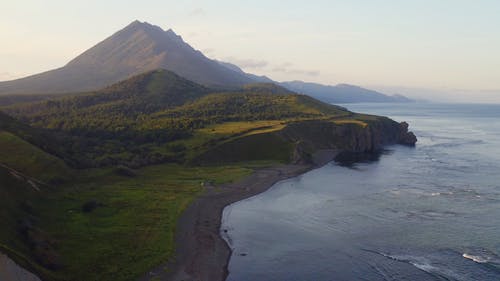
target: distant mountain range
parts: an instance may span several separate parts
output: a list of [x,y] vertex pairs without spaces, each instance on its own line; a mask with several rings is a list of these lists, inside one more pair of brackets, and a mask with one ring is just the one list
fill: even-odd
[[340,84],[333,86],[325,85],[314,83],[310,83],[299,81],[293,81],[289,82],[282,82],[281,85],[290,90],[295,92],[309,95],[324,102],[335,103],[371,102],[412,102],[412,100],[402,95],[393,95],[391,96],[383,94],[379,92],[352,85],[344,84]]
[[340,84],[333,86],[299,81],[277,82],[265,76],[259,76],[243,72],[238,66],[230,63],[218,61],[221,65],[242,74],[259,83],[274,83],[294,92],[308,95],[325,102],[330,103],[345,103],[368,102],[381,102],[385,103],[398,102],[413,102],[413,100],[401,95],[394,95],[390,96],[379,92],[363,88],[358,86],[345,84]]
[[96,90],[141,73],[159,69],[164,69],[174,72],[180,76],[197,83],[213,88],[234,89],[250,83],[276,83],[292,91],[309,95],[326,102],[335,103],[362,102],[406,102],[410,100],[402,96],[391,96],[354,86],[342,84],[336,86],[332,86],[296,81],[279,83],[265,76],[259,76],[242,71],[239,67],[233,64],[210,59],[199,51],[193,48],[171,29],[165,31],[159,27],[145,22],[134,21],[123,29],[86,51],[60,68],[16,80],[0,82],[0,95],[23,95],[69,93],[91,91]]

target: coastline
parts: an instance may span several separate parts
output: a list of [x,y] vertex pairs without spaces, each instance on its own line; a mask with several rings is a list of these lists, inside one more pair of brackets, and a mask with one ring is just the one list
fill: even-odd
[[160,265],[143,275],[139,280],[143,281],[150,280],[196,281],[211,280],[209,281],[225,280],[228,274],[228,266],[232,251],[227,243],[220,234],[221,221],[224,208],[229,205],[264,192],[279,181],[298,176],[309,171],[320,167],[332,161],[339,153],[335,150],[319,150],[313,157],[313,164],[283,164],[257,170],[253,173],[237,182],[215,187],[210,187],[190,204],[178,220],[175,235],[176,253],[173,261]]

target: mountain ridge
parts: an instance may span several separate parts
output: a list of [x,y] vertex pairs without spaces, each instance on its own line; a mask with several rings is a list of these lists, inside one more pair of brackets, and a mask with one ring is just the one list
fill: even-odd
[[159,27],[145,22],[134,21],[121,30],[115,33],[73,59],[63,67],[15,80],[0,82],[0,94],[41,94],[92,91],[143,72],[161,68],[172,71],[187,79],[201,84],[218,87],[238,87],[255,81],[243,74],[222,66],[217,62],[206,57],[199,51],[193,48],[171,29],[165,31]]
[[292,91],[299,93],[306,94],[328,103],[344,103],[367,102],[412,102],[412,100],[402,95],[395,95],[391,96],[372,90],[353,85],[343,83],[335,85],[323,85],[323,84],[307,82],[297,80],[291,81],[281,82],[280,85]]
[[[303,93],[330,103],[367,102],[406,102],[410,100],[404,97],[388,96],[378,92],[351,85],[342,84],[331,86],[299,81],[277,82],[265,76],[260,76],[245,72],[235,64],[208,58],[201,52],[193,48],[171,29],[165,30],[158,26],[136,20],[126,26],[71,60],[62,67],[15,80],[0,82],[0,97],[11,95],[46,95],[95,91],[118,82],[139,74],[158,69],[164,69],[174,72],[180,76],[196,83],[214,88],[227,89],[239,88],[245,84],[262,83],[273,83],[283,86],[289,90]],[[5,105],[12,102],[2,97],[0,104]],[[26,97],[26,101],[41,99],[34,96]]]

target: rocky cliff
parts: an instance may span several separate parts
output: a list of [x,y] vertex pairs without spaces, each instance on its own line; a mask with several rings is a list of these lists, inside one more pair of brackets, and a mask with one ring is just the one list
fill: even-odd
[[381,117],[363,124],[355,123],[347,123],[339,124],[329,121],[319,121],[317,120],[290,124],[277,133],[283,138],[296,144],[292,158],[292,162],[308,162],[315,151],[322,150],[335,150],[339,152],[352,153],[369,153],[379,151],[386,145],[397,144],[412,146],[416,145],[417,139],[413,132],[408,132],[408,125],[406,122],[398,123],[386,117]]
[[313,155],[319,151],[335,151],[339,153],[368,153],[380,151],[385,145],[398,144],[414,146],[417,141],[416,135],[408,131],[408,124],[404,122],[399,123],[385,117],[374,117],[369,120],[361,122],[338,122],[323,120],[302,121],[288,124],[282,130],[261,134],[246,136],[221,144],[209,150],[197,159],[196,163],[217,163],[260,160],[274,160],[282,162],[307,163],[313,162]]

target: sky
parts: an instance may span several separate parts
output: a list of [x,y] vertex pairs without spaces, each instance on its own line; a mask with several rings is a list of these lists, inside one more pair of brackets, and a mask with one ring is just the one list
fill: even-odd
[[286,1],[264,0],[242,1],[235,0],[195,1],[143,0],[139,1],[51,0],[0,0],[0,81],[18,78],[63,66],[73,58],[135,20],[145,21],[166,29],[171,28],[193,47],[200,50],[208,57],[235,63],[248,72],[268,76],[277,81],[299,80],[329,84],[345,83],[363,86],[390,94],[404,94],[411,97],[441,101],[476,102],[500,102],[500,0],[332,0]]

